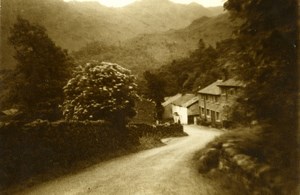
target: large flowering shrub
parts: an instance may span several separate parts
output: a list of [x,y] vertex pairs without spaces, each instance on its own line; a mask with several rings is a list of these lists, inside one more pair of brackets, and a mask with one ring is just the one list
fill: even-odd
[[134,106],[134,102],[137,97],[136,90],[137,85],[134,83],[135,77],[131,75],[130,71],[116,64],[104,62],[93,61],[82,66],[79,66],[78,70],[76,70],[73,78],[69,80],[67,84],[64,88],[65,98],[63,105],[63,115],[68,120],[97,120],[101,119],[112,120],[123,123],[126,118],[135,116]]

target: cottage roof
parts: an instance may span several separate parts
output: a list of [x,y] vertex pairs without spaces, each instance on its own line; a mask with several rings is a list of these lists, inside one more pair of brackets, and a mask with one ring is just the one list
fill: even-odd
[[188,107],[198,101],[198,97],[196,95],[192,94],[185,94],[183,95],[179,98],[173,102],[171,103],[178,106],[187,107]]
[[241,87],[245,85],[240,81],[233,78],[232,78],[230,79],[229,79],[219,84],[218,85],[218,86],[223,87]]
[[170,97],[166,97],[165,99],[166,101],[162,103],[163,108],[164,107],[170,104],[182,96],[183,95],[179,93],[175,95]]
[[196,95],[195,97],[191,99],[182,105],[184,107],[188,107],[199,101],[199,99]]
[[219,84],[220,84],[224,81],[221,80],[217,80],[217,81],[198,91],[198,93],[203,94],[218,95],[222,94],[221,93],[221,91],[219,87],[218,88]]

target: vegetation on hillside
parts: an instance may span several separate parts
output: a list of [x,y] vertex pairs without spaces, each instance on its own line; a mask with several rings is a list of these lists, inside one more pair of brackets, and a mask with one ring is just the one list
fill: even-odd
[[215,47],[217,42],[234,37],[233,36],[233,30],[235,26],[239,24],[239,21],[229,21],[229,14],[223,14],[213,17],[208,17],[204,16],[196,19],[188,26],[184,28],[180,29],[175,29],[171,30],[161,33],[157,33],[145,34],[139,35],[125,42],[124,46],[128,47],[144,49],[147,53],[162,64],[165,64],[175,60],[187,57],[195,50],[197,49],[199,39],[201,39],[208,45]]
[[102,61],[109,62],[113,62],[119,64],[121,64],[128,69],[132,70],[135,75],[141,78],[141,74],[145,69],[145,67],[157,67],[162,64],[157,61],[144,50],[140,48],[135,48],[122,46],[118,46],[108,45],[102,42],[94,41],[96,42],[91,42],[86,45],[77,51],[72,53],[72,56],[80,63],[86,63],[92,60]]
[[161,67],[155,71],[156,75],[164,80],[165,84],[165,95],[172,95],[179,92],[195,92],[213,82],[219,79],[225,79],[234,76],[235,72],[234,64],[236,63],[230,58],[235,52],[231,49],[225,49],[237,43],[232,39],[228,39],[217,43],[215,48],[211,46],[206,44],[201,38],[198,42],[198,48],[191,53],[188,57],[175,60],[169,64]]
[[215,48],[220,41],[226,40],[232,37],[233,27],[239,22],[234,22],[230,23],[229,16],[225,14],[220,16],[210,18],[208,17],[202,17],[197,19],[185,28],[177,30],[172,30],[162,33],[143,34],[119,44],[120,45],[110,45],[104,42],[94,41],[89,43],[77,51],[72,53],[75,58],[80,61],[85,61],[89,59],[95,59],[101,61],[111,61],[117,63],[122,64],[127,68],[131,69],[134,73],[138,75],[138,80],[142,80],[142,74],[145,70],[159,68],[163,65],[168,64],[175,60],[180,61],[184,58],[188,58],[198,47],[199,38],[207,45],[211,45],[211,48]]

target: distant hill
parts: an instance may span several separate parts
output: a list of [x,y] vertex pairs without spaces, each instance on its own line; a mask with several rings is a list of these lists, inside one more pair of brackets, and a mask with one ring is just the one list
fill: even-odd
[[161,63],[161,64],[155,66],[159,66],[162,64],[167,63],[173,60],[181,58],[186,57],[193,51],[196,49],[199,41],[201,38],[208,45],[214,46],[219,41],[233,37],[233,32],[235,23],[229,20],[229,14],[224,14],[214,17],[201,17],[193,21],[190,25],[183,29],[171,30],[161,33],[146,34],[140,35],[126,42],[126,47],[133,48],[142,49],[148,53],[148,55],[153,57],[157,61]]
[[31,21],[42,25],[46,28],[49,35],[57,45],[72,51],[78,50],[89,42],[100,41],[110,45],[120,45],[129,39],[131,39],[141,34],[147,34],[158,33],[173,29],[177,29],[186,27],[194,20],[202,16],[211,16],[217,13],[200,5],[195,3],[187,5],[177,4],[167,0],[141,0],[122,8],[109,8],[95,2],[71,2],[67,3],[62,0],[1,0],[1,7],[1,68],[14,67],[13,50],[7,41],[9,34],[9,28],[14,24],[17,14]]

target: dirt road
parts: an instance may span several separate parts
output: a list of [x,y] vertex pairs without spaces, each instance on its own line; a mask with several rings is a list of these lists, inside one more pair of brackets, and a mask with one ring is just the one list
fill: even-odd
[[47,195],[83,195],[87,194],[124,195],[166,195],[170,194],[191,195],[195,194],[200,195],[220,194],[220,189],[209,182],[198,174],[196,169],[191,165],[191,161],[193,154],[216,136],[221,133],[216,130],[203,127],[191,126],[185,126],[185,131],[190,135],[185,137],[163,139],[166,145],[161,147],[113,159],[93,166],[77,174],[67,176],[36,186],[22,193],[22,194]]

